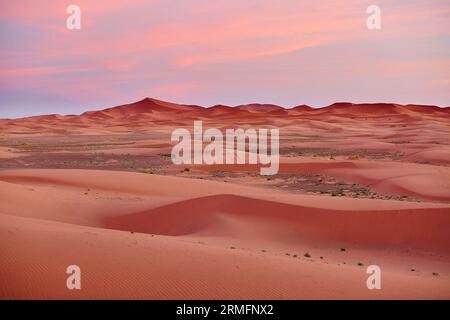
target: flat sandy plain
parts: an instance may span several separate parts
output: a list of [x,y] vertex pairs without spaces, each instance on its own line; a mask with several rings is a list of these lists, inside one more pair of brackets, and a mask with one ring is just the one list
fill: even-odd
[[[450,299],[450,109],[431,106],[339,103],[318,110],[302,105],[288,110],[273,105],[217,106],[205,108],[146,99],[132,104],[70,116],[51,115],[0,121],[0,299],[385,299]],[[203,120],[204,128],[280,128],[280,172],[270,178],[259,175],[259,167],[254,165],[174,166],[170,158],[171,147],[170,134],[176,128],[192,128],[193,120]],[[381,290],[368,290],[366,267],[377,264],[382,269]],[[66,269],[70,264],[81,267],[81,290],[68,290]]]

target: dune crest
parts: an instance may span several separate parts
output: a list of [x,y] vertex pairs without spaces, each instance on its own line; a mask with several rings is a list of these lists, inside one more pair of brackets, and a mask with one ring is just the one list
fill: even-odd
[[136,102],[97,111],[89,111],[79,115],[62,116],[58,115],[46,115],[17,119],[0,119],[0,130],[6,134],[28,133],[33,134],[58,134],[62,133],[71,134],[88,132],[93,133],[107,133],[121,132],[125,126],[132,131],[139,130],[140,132],[150,130],[148,125],[179,125],[179,115],[183,115],[183,119],[188,120],[200,119],[205,120],[245,121],[250,125],[256,125],[264,119],[276,126],[285,126],[287,120],[292,124],[313,120],[323,121],[324,117],[329,118],[338,117],[343,119],[362,118],[368,119],[388,116],[397,118],[403,121],[417,121],[422,118],[427,119],[431,117],[438,119],[449,118],[448,108],[440,108],[436,106],[403,105],[386,103],[370,104],[337,103],[321,108],[314,108],[304,105],[287,108],[271,104],[253,104],[234,106],[217,105],[207,108],[199,106],[172,103],[150,98],[146,98]]

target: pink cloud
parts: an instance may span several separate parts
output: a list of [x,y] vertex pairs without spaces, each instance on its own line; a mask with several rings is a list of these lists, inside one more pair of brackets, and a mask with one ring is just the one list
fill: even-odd
[[[227,102],[229,92],[239,92],[241,100],[261,94],[270,98],[281,96],[279,103],[289,105],[295,102],[281,100],[288,96],[296,99],[301,96],[297,89],[301,83],[304,93],[314,92],[317,86],[327,101],[335,99],[337,88],[341,91],[342,78],[351,83],[364,76],[382,92],[387,94],[379,100],[396,100],[390,83],[385,85],[387,79],[402,78],[411,85],[410,92],[419,92],[413,83],[428,83],[433,79],[448,79],[449,72],[448,53],[443,50],[449,42],[450,28],[448,21],[450,6],[447,1],[430,1],[412,0],[407,3],[393,0],[379,0],[382,11],[382,30],[373,32],[366,29],[366,4],[356,0],[343,1],[331,0],[318,2],[281,0],[241,1],[199,1],[168,2],[164,0],[117,0],[103,1],[81,0],[73,2],[82,8],[83,28],[79,32],[65,29],[66,7],[69,3],[51,0],[23,0],[7,2],[3,0],[0,5],[0,20],[21,30],[11,36],[14,46],[5,45],[0,55],[0,76],[1,88],[27,91],[31,89],[75,98],[82,93],[81,99],[114,98],[155,94],[161,97],[190,98],[202,101],[203,97],[217,95],[217,102]],[[438,91],[439,101],[450,100],[449,94]],[[241,70],[249,70],[244,76],[237,77],[235,72]],[[23,36],[24,30],[37,31],[30,36]],[[72,93],[74,86],[80,87]]]

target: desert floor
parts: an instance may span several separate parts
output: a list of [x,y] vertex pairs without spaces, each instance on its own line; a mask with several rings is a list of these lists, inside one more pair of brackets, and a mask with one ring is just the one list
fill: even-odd
[[[247,118],[245,113],[230,116],[228,109],[219,107],[203,121],[212,127],[271,125],[280,127],[281,164],[279,173],[272,177],[261,176],[257,166],[240,165],[224,166],[174,166],[170,158],[171,147],[170,133],[175,127],[192,127],[192,117],[178,118],[176,123],[163,111],[164,103],[152,112],[152,118],[125,127],[123,117],[127,107],[120,109],[120,114],[105,112],[93,115],[1,120],[0,144],[0,298],[7,299],[319,299],[450,299],[450,122],[448,114],[397,109],[395,113],[344,113],[340,107],[324,113],[309,111],[270,116],[268,120],[256,112]],[[70,264],[81,267],[81,290],[68,290],[66,269]],[[381,269],[381,290],[368,290],[366,267],[377,264]]]

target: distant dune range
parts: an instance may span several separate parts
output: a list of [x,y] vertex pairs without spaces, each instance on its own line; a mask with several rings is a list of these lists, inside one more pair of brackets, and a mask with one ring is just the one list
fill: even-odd
[[[345,125],[363,120],[384,120],[388,122],[395,120],[406,123],[416,123],[425,120],[445,121],[450,115],[450,108],[440,108],[436,106],[403,105],[393,104],[366,104],[336,103],[323,108],[313,108],[305,105],[301,105],[288,109],[272,104],[251,104],[232,107],[223,105],[218,105],[208,108],[192,105],[185,105],[166,102],[149,98],[137,102],[98,111],[86,112],[80,115],[47,115],[16,119],[0,119],[0,131],[4,134],[73,134],[143,132],[151,131],[154,127],[180,125],[195,120],[210,120],[209,124],[225,126],[230,122],[248,126],[266,123],[275,126],[284,127],[300,123],[307,128],[315,129],[322,121],[328,122],[334,125],[330,129],[338,130],[340,124]],[[392,117],[389,121],[385,117]]]
[[[232,107],[218,105],[210,108],[170,103],[148,98],[132,104],[70,116],[50,115],[0,121],[0,299],[9,299],[325,299],[450,299],[450,109],[432,106],[340,103],[318,109],[303,105],[289,109],[270,104],[254,104]],[[194,120],[203,120],[204,126],[222,128],[279,127],[281,162],[279,175],[269,178],[258,176],[258,167],[249,165],[175,166],[170,161],[170,132],[179,127],[191,129]],[[67,291],[65,269],[72,264],[80,265],[82,273],[82,291]],[[366,267],[371,264],[380,265],[382,272],[382,290],[368,290]]]

